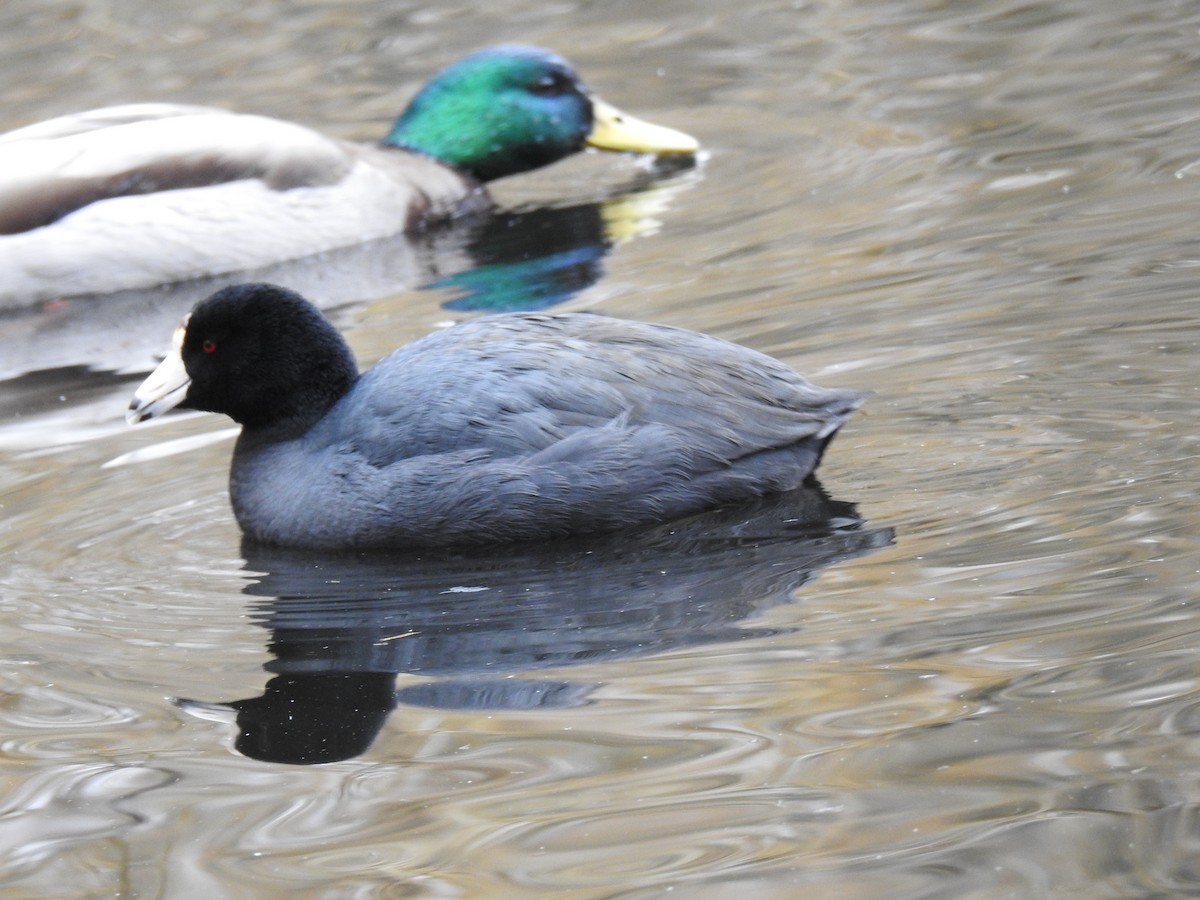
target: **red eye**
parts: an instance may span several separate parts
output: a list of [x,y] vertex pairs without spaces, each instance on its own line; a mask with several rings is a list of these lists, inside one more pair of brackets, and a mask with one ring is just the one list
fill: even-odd
[[211,354],[218,348],[214,340],[209,339],[205,339],[201,345],[203,352]]

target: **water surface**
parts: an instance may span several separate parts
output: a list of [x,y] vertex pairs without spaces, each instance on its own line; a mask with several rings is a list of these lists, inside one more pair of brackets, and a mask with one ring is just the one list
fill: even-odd
[[[189,297],[172,290],[110,306],[91,298],[0,315],[2,724],[0,883],[11,896],[262,897],[422,896],[759,897],[1170,896],[1200,891],[1196,828],[1200,783],[1196,513],[1200,319],[1195,310],[1200,13],[1188,2],[1117,7],[1082,2],[700,4],[205,4],[8,1],[0,15],[0,125],[7,127],[104,103],[168,99],[270,113],[350,137],[376,137],[429,71],[497,39],[547,44],[567,55],[609,101],[698,135],[711,155],[697,171],[652,173],[635,161],[590,155],[497,186],[511,220],[408,257],[378,246],[316,271],[314,287],[365,362],[445,321],[476,314],[464,297],[545,288],[535,302],[703,329],[781,357],[820,382],[876,392],[835,443],[822,470],[824,512],[701,523],[653,541],[399,569],[244,554],[225,496],[230,423],[190,414],[128,430],[120,417],[132,388]],[[339,761],[297,765],[238,739],[265,698],[283,698],[320,724],[351,708],[357,744]]]

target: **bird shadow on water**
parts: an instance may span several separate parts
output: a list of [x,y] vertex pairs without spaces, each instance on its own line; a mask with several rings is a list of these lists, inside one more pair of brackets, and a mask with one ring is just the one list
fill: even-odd
[[378,556],[329,556],[244,546],[252,620],[270,632],[268,680],[261,696],[225,702],[179,699],[178,706],[200,717],[236,721],[235,750],[255,759],[301,765],[345,760],[365,753],[397,704],[449,709],[518,710],[574,706],[587,703],[596,683],[536,677],[538,671],[652,655],[679,648],[738,641],[779,632],[743,623],[771,608],[795,600],[794,592],[828,566],[892,544],[893,529],[869,526],[852,504],[831,500],[816,482],[789,493],[635,532],[485,550]]

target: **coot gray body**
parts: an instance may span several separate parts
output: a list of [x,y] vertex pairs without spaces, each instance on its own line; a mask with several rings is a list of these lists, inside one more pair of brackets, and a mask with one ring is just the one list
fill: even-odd
[[797,487],[809,477],[834,434],[865,396],[857,391],[819,388],[768,356],[705,334],[591,314],[505,314],[479,318],[429,335],[392,353],[361,376],[342,336],[307,300],[283,288],[252,283],[224,289],[198,304],[178,333],[175,350],[139,389],[129,409],[131,423],[159,414],[176,405],[226,413],[243,425],[233,456],[230,485],[234,514],[248,539],[271,544],[315,548],[396,548],[537,539],[662,522],[703,510]]

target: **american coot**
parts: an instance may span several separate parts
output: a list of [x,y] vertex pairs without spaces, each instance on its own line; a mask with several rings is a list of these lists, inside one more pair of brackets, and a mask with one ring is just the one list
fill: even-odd
[[0,135],[0,299],[34,300],[69,293],[103,293],[252,268],[390,235],[488,204],[480,183],[544,166],[589,146],[639,152],[691,154],[699,146],[691,136],[627,116],[591,95],[565,60],[538,47],[502,46],[479,51],[442,70],[418,93],[380,144],[360,144],[329,138],[291,122],[200,107],[158,104],[112,107],[51,120]]
[[404,547],[522,540],[648,524],[799,486],[817,465],[827,444],[864,394],[817,387],[767,355],[709,336],[673,327],[620,320],[596,314],[507,314],[483,317],[434,333],[395,351],[361,376],[341,334],[303,296],[269,284],[244,284],[223,289],[198,304],[176,334],[174,350],[137,390],[127,417],[134,424],[178,405],[225,413],[243,425],[233,456],[229,489],[235,514],[247,538],[270,544],[323,548]]

